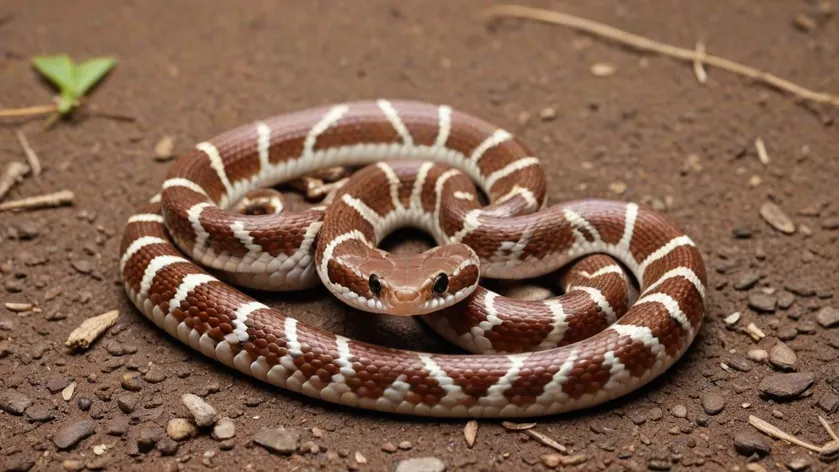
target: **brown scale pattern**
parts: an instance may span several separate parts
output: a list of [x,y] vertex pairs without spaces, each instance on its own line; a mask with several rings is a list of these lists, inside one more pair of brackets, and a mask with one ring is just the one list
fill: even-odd
[[544,393],[544,388],[553,378],[567,358],[569,351],[554,351],[554,355],[548,357],[542,353],[549,351],[540,351],[529,356],[520,368],[517,378],[511,384],[502,394],[514,405],[526,405],[533,404],[538,396]]
[[509,362],[491,365],[483,365],[479,362],[475,363],[464,363],[462,358],[455,356],[434,356],[433,359],[436,363],[462,390],[469,397],[460,403],[468,407],[476,404],[478,400],[486,395],[489,388],[497,383],[506,373],[513,364]]
[[649,292],[645,293],[645,296],[654,293],[663,293],[669,295],[679,303],[679,307],[686,316],[692,327],[696,328],[701,320],[703,309],[703,301],[700,294],[692,282],[682,277],[674,277],[664,281]]
[[409,402],[415,404],[424,403],[428,405],[436,405],[445,392],[425,368],[425,365],[417,355],[406,351],[392,350],[360,343],[353,343],[351,351],[353,355],[352,364],[355,376],[347,378],[347,384],[354,393],[363,398],[379,398],[387,388],[400,378],[410,385],[410,390],[404,398]]
[[402,142],[401,138],[378,106],[373,102],[366,102],[353,105],[339,120],[323,132],[319,137],[314,147],[315,151],[337,147],[346,146],[362,143],[369,144]]
[[636,260],[640,262],[644,260],[663,245],[662,241],[667,242],[683,234],[670,222],[672,221],[664,215],[653,212],[644,207],[640,207],[636,223],[636,227],[650,228],[646,231],[634,231],[633,238],[630,247],[632,253]]
[[184,187],[170,187],[162,192],[162,198],[167,204],[163,206],[161,213],[165,221],[166,226],[174,239],[180,247],[184,248],[187,252],[191,252],[194,247],[196,239],[196,233],[189,220],[187,214],[188,209],[197,203],[206,202],[206,197]]
[[140,290],[141,282],[144,275],[145,269],[150,261],[157,256],[165,255],[182,256],[169,244],[156,244],[146,246],[132,256],[126,264],[123,273],[123,278],[127,286],[136,292]]
[[222,159],[229,182],[233,183],[245,179],[249,179],[260,171],[260,164],[258,154],[258,136],[256,124],[252,124],[237,131],[237,139],[231,139],[223,135],[209,141],[216,147]]
[[221,281],[212,281],[196,287],[188,293],[187,297],[181,302],[179,307],[172,307],[172,314],[178,319],[183,321],[188,327],[201,333],[205,333],[213,339],[219,341],[223,340],[224,336],[233,332],[232,320],[236,318],[235,310],[249,299],[239,292],[228,290],[220,290],[216,287],[226,287]]
[[644,280],[652,282],[657,280],[667,272],[676,267],[686,267],[691,269],[704,286],[707,282],[707,275],[704,266],[692,262],[701,259],[701,255],[698,249],[693,246],[681,246],[674,249],[669,253],[660,259],[649,264],[643,275]]
[[[439,130],[439,114],[437,106],[432,106],[417,103],[411,104],[395,102],[393,105],[401,117],[412,138],[415,145],[421,145],[430,146],[435,143]],[[404,117],[411,117],[405,121]]]
[[269,147],[269,162],[276,164],[298,158],[304,151],[305,140],[309,132],[325,115],[331,107],[327,106],[298,111],[288,114],[269,118],[264,121],[271,131],[271,137]]
[[250,216],[243,218],[233,217],[245,222],[245,229],[249,231],[254,243],[260,245],[264,251],[274,257],[281,255],[289,256],[297,252],[300,245],[305,239],[306,230],[314,223],[323,219],[323,211],[308,209],[292,213]]
[[[212,200],[214,202],[219,202],[221,198],[226,192],[224,185],[217,173],[210,165],[210,160],[206,153],[194,147],[178,158],[170,168],[167,174],[167,179],[176,178],[184,178],[193,182],[203,189]],[[163,204],[164,207],[174,206],[177,200],[168,200]],[[168,197],[164,194],[164,200]]]
[[289,347],[286,339],[285,326],[285,317],[279,316],[272,309],[258,309],[251,313],[245,322],[249,339],[241,347],[255,359],[261,356],[265,358],[269,365],[278,365],[281,358],[289,354]]
[[675,356],[679,351],[684,342],[687,333],[676,323],[670,319],[668,310],[661,304],[657,303],[644,304],[640,310],[636,310],[637,314],[633,321],[632,325],[646,326],[650,329],[652,333],[664,347],[668,355]]
[[307,379],[317,376],[322,382],[327,383],[331,381],[332,377],[340,372],[340,366],[337,362],[339,355],[334,336],[307,326],[298,324],[297,337],[303,355],[294,359],[294,364]]
[[633,344],[631,339],[611,331],[606,331],[590,339],[585,348],[574,362],[574,366],[568,376],[568,380],[562,386],[564,392],[572,398],[578,399],[585,394],[593,394],[600,390],[610,378],[611,365],[604,365],[605,360],[604,355],[610,351],[620,355],[620,351]]
[[[204,273],[201,269],[193,264],[188,262],[182,262],[169,265],[159,270],[152,281],[148,291],[148,299],[164,313],[170,313],[170,308],[169,303],[175,295],[185,276],[191,274]],[[174,310],[173,315],[180,321],[184,321],[185,314],[179,310]]]

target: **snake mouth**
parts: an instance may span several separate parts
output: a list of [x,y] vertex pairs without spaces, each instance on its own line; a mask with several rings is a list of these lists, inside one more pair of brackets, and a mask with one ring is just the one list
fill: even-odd
[[477,285],[473,285],[462,289],[454,293],[434,294],[429,298],[428,296],[408,301],[401,301],[394,297],[379,297],[367,298],[348,290],[340,295],[350,305],[367,312],[397,316],[411,316],[428,314],[451,306],[463,300],[473,292]]

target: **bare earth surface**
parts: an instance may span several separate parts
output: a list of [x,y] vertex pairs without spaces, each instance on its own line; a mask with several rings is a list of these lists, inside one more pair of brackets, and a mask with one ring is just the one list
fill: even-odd
[[[726,72],[710,68],[708,85],[697,84],[691,65],[632,51],[558,27],[507,19],[488,29],[473,17],[488,2],[322,2],[80,1],[4,0],[0,10],[0,106],[6,108],[48,103],[52,91],[37,79],[28,57],[63,52],[78,58],[114,53],[121,63],[92,96],[98,110],[134,117],[135,123],[89,116],[42,130],[39,119],[0,123],[0,164],[25,160],[13,132],[23,128],[45,167],[40,187],[30,176],[5,198],[10,200],[68,188],[76,193],[75,206],[0,216],[0,269],[2,302],[33,303],[36,309],[17,313],[0,306],[0,467],[11,470],[204,470],[441,470],[443,464],[450,470],[837,470],[806,449],[770,439],[747,424],[752,414],[808,442],[824,445],[830,438],[817,419],[839,420],[839,327],[829,327],[839,295],[839,145],[836,108],[806,104]],[[136,206],[155,194],[170,164],[153,160],[153,148],[165,135],[174,138],[176,153],[229,128],[278,113],[340,101],[377,97],[417,99],[447,104],[490,120],[524,138],[543,160],[551,178],[550,201],[599,197],[646,202],[667,211],[700,247],[710,270],[708,312],[699,338],[677,366],[633,395],[592,410],[538,420],[533,430],[566,446],[563,456],[521,431],[509,431],[496,421],[478,421],[477,440],[470,449],[464,438],[465,421],[418,419],[348,409],[277,390],[203,358],[150,323],[129,303],[118,280],[118,250],[123,224]],[[603,22],[688,49],[702,38],[709,51],[771,72],[814,89],[839,92],[839,19],[830,15],[831,2],[730,0],[530,2]],[[417,319],[382,319],[350,310],[320,288],[300,295],[254,295],[297,318],[356,339],[409,348],[456,353]],[[180,396],[193,392],[233,421],[235,437],[217,441],[208,429],[176,443],[165,431],[170,418],[191,418]],[[70,354],[63,341],[85,318],[118,308],[119,321],[86,352]],[[252,440],[262,429],[284,427],[295,451],[272,452]],[[759,209],[774,201],[797,225],[794,234],[783,234],[761,218]],[[771,160],[761,164],[753,142],[762,137]],[[600,63],[613,65],[614,74],[598,78],[590,69]],[[786,400],[760,392],[771,388],[793,389]],[[756,343],[745,330],[751,322],[767,335]],[[732,327],[723,320],[736,311],[743,315]],[[402,460],[427,457],[427,469]],[[774,364],[749,350],[771,351]],[[60,441],[84,428],[92,435]],[[786,370],[804,375],[775,377]]]

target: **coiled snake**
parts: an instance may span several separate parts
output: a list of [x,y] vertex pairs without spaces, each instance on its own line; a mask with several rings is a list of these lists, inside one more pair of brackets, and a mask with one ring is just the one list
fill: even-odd
[[[694,243],[665,216],[638,204],[604,200],[585,200],[547,206],[545,173],[527,146],[502,129],[451,108],[418,102],[378,100],[353,102],[298,111],[240,127],[197,145],[173,164],[159,194],[128,220],[121,246],[120,270],[128,296],[144,315],[177,339],[217,361],[270,384],[334,403],[405,414],[465,417],[517,417],[547,415],[595,405],[635,390],[666,370],[684,354],[698,332],[704,313],[706,275],[703,260]],[[402,315],[420,314],[437,332],[474,354],[448,355],[393,349],[359,342],[306,325],[267,307],[227,283],[260,289],[293,291],[322,283],[342,301],[361,310]],[[343,186],[332,203],[294,212],[247,214],[230,210],[250,192],[336,165],[365,166]],[[548,274],[568,265],[561,279],[565,294],[539,302],[506,298],[478,285],[479,278],[520,279]],[[419,255],[389,254],[375,248],[388,233],[407,224],[428,231],[440,245]],[[641,286],[638,300],[631,293],[631,283],[622,263]],[[483,206],[475,182],[490,203]]]

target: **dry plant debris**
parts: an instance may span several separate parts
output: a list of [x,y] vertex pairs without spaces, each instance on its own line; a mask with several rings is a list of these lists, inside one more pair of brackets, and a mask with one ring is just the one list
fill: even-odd
[[83,350],[88,348],[91,344],[109,328],[115,324],[119,314],[119,310],[113,310],[97,316],[87,319],[70,334],[65,344],[70,348]]
[[0,211],[21,210],[29,210],[34,209],[56,207],[73,203],[75,195],[72,191],[67,190],[63,190],[54,193],[42,195],[15,200],[0,204]]

